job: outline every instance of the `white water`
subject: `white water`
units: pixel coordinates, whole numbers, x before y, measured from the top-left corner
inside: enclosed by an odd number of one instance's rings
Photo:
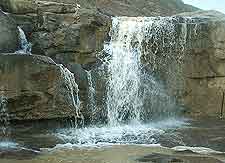
[[[107,96],[107,107],[109,124],[113,126],[119,125],[125,122],[127,123],[132,122],[141,123],[143,119],[143,114],[148,110],[151,112],[157,112],[162,114],[166,113],[172,115],[175,111],[176,104],[166,93],[161,84],[157,82],[151,74],[147,74],[143,69],[143,65],[141,63],[141,59],[144,55],[146,50],[143,44],[151,40],[153,40],[152,46],[156,44],[156,47],[150,47],[152,59],[151,63],[155,66],[161,63],[157,63],[156,56],[161,45],[158,45],[160,37],[170,39],[169,43],[162,43],[164,48],[169,48],[176,43],[174,36],[175,31],[175,27],[172,22],[173,18],[161,18],[139,17],[134,18],[122,17],[113,18],[111,34],[111,42],[106,47],[106,51],[110,53],[112,58],[109,62],[109,74],[111,75],[108,83]],[[186,31],[182,31],[186,40]]]
[[[110,125],[116,125],[126,119],[138,121],[140,120],[140,111],[143,105],[142,98],[139,89],[141,83],[140,79],[140,75],[141,71],[139,53],[142,47],[141,45],[142,31],[141,33],[142,24],[134,21],[120,21],[114,17],[112,27],[111,41],[108,48],[110,49],[112,58],[109,64],[109,73],[111,76],[109,80],[107,94],[107,101],[108,119]],[[135,38],[136,44],[134,49],[131,43]],[[136,36],[136,38],[133,37]]]
[[[23,30],[19,27],[18,26],[19,34],[19,38],[20,46],[19,50],[14,53],[19,54],[27,54],[31,55],[32,45],[32,44],[28,42],[25,34]]]
[[[161,135],[164,134],[167,129],[174,129],[183,125],[186,125],[185,121],[181,119],[180,120],[176,119],[166,119],[168,120],[158,122],[154,122],[146,124],[135,124],[137,123],[126,125],[112,126],[94,127],[90,127],[78,129],[62,129],[57,132],[56,136],[68,143],[69,147],[72,143],[73,145],[74,146],[82,147],[89,146],[100,146],[116,144],[158,144],[157,138]]]

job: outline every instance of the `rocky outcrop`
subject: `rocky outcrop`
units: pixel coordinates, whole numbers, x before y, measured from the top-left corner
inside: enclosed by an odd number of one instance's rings
[[[145,52],[143,56],[143,62],[149,70],[155,72],[157,76],[164,81],[167,86],[168,91],[171,95],[175,96],[179,104],[186,108],[187,113],[196,116],[220,116],[224,114],[225,110],[223,107],[223,97],[225,78],[225,64],[224,60],[225,48],[225,15],[214,11],[205,11],[203,12],[185,13],[173,17],[172,21],[167,21],[168,26],[158,28],[157,30],[162,32],[160,36],[156,34],[157,38],[154,43],[150,40],[145,43]],[[154,45],[159,45],[156,49]]]
[[[85,64],[95,62],[99,51],[102,50],[104,40],[105,40],[109,30],[110,21],[109,17],[105,16],[96,10],[87,8],[81,7],[73,1],[64,2],[48,0],[47,1],[35,0],[23,1],[25,0],[14,1],[1,1],[0,6],[2,6],[3,10],[9,12],[11,16],[15,19],[18,25],[21,26],[27,35],[29,40],[33,45],[32,53],[41,54],[46,55],[51,57],[55,60],[59,62],[70,63],[76,63]]]
[[[70,117],[81,118],[79,107],[78,88],[74,78],[73,74],[67,69],[61,65],[57,65],[54,61],[49,58],[44,56],[31,55],[0,54],[0,96],[6,100],[7,104],[6,108],[11,120],[31,120],[46,119],[65,118]]]
[[[19,45],[18,32],[17,26],[13,20],[8,16],[0,10],[0,43],[0,53],[3,52],[15,52],[18,48]]]

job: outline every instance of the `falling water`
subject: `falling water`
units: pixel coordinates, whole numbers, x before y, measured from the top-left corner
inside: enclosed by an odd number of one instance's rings
[[[91,117],[92,124],[93,122],[95,117],[96,109],[96,103],[95,96],[96,94],[94,84],[93,84],[91,71],[86,71],[87,75],[88,85],[88,111],[89,109],[92,114]]]
[[[9,134],[9,115],[7,107],[7,100],[4,96],[0,96],[0,115],[1,131],[0,129],[1,133],[2,135],[3,133],[3,138],[8,138]]]
[[[148,17],[116,17],[112,19],[112,26],[110,34],[111,38],[110,42],[106,43],[104,51],[109,54],[110,58],[107,62],[108,66],[107,73],[108,78],[106,99],[107,125],[84,128],[73,130],[62,129],[56,134],[65,141],[77,145],[90,145],[102,143],[123,143],[148,144],[157,143],[157,139],[160,134],[163,134],[166,129],[180,126],[184,124],[176,115],[182,108],[176,105],[176,101],[172,97],[168,95],[163,83],[156,79],[154,72],[160,67],[167,67],[166,62],[175,61],[179,62],[185,53],[186,46],[189,35],[188,32],[187,22],[192,20],[185,20],[181,22],[179,18],[173,17],[160,17],[156,18]],[[88,75],[89,87],[93,88],[90,74]],[[143,61],[148,60],[151,65],[145,65]],[[150,72],[145,66],[151,67]],[[92,99],[93,94],[89,97]],[[177,31],[179,27],[179,32]]]
[[[143,112],[146,112],[143,110],[148,110],[145,104],[146,100],[150,100],[150,104],[158,104],[151,107],[153,107],[158,112],[162,111],[159,105],[164,104],[164,111],[169,112],[174,112],[171,107],[175,107],[175,103],[171,103],[171,101],[169,97],[163,89],[161,85],[155,80],[153,76],[148,75],[144,72],[143,67],[141,63],[141,57],[144,51],[144,47],[143,44],[147,39],[155,37],[153,41],[157,42],[157,37],[161,36],[160,26],[166,26],[168,33],[172,39],[175,28],[173,23],[167,23],[170,21],[169,18],[161,18],[161,19],[141,17],[137,18],[119,17],[121,18],[113,18],[112,28],[111,35],[111,41],[107,47],[107,51],[110,52],[112,57],[109,64],[109,72],[111,75],[108,85],[107,96],[107,101],[108,117],[110,125],[117,125],[123,123],[124,121],[141,122]],[[156,54],[158,50],[156,46],[156,49],[151,48],[154,54]],[[148,83],[144,83],[144,79],[148,81]],[[174,40],[171,39],[171,43],[172,45]],[[146,96],[149,96],[149,99],[146,99]],[[153,97],[157,96],[157,98]]]
[[[77,115],[74,117],[74,121],[71,122],[72,127],[75,128],[76,128],[79,123],[83,123],[84,122],[78,122],[78,118],[82,121],[83,119],[83,117],[81,117],[80,110],[80,102],[78,94],[78,85],[76,83],[75,78],[73,73],[72,73],[66,68],[62,65],[58,65],[60,66],[61,75],[63,78],[64,84],[67,89],[67,93],[66,91],[65,96],[69,96],[65,99],[69,99],[68,103],[72,106],[70,107],[77,109],[75,110]]]
[[[142,48],[141,44],[142,32],[140,32],[142,27],[139,22],[131,21],[119,21],[119,19],[114,18],[112,28],[112,29],[116,31],[112,31],[112,40],[109,45],[111,49],[112,54],[112,58],[109,65],[109,69],[111,76],[109,83],[107,99],[108,117],[110,125],[115,125],[120,122],[127,119],[139,121],[140,117],[140,110],[143,104],[139,90],[140,84],[140,71],[141,69],[140,64],[139,53]],[[134,45],[132,45],[132,41],[134,41]],[[135,46],[135,48],[132,47]]]
[[[23,30],[19,27],[18,26],[19,34],[19,40],[20,46],[19,50],[14,53],[19,54],[30,54],[31,56],[31,51],[32,47],[31,43],[28,42],[25,34]]]

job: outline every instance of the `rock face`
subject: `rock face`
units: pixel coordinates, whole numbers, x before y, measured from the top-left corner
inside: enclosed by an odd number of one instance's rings
[[[225,64],[224,60],[225,48],[225,15],[214,11],[207,11],[203,12],[185,13],[174,17],[173,22],[167,22],[168,26],[158,28],[158,31],[164,31],[161,36],[156,34],[158,38],[153,44],[150,39],[145,42],[145,52],[142,59],[144,64],[148,65],[150,71],[155,72],[160,79],[164,81],[167,86],[168,91],[171,95],[175,96],[179,104],[183,105],[187,110],[188,113],[194,116],[220,116],[225,111],[222,107],[223,97],[225,78],[224,79],[225,71]],[[154,44],[158,44],[156,49],[154,45]],[[171,33],[167,37],[166,33]],[[169,26],[173,28],[168,28]]]
[[[207,23],[202,25],[202,27],[206,26],[206,30],[202,29],[209,34],[204,38],[198,38],[202,40],[204,39],[208,40],[199,47],[198,44],[193,48],[189,50],[190,56],[186,56],[186,62],[183,69],[183,74],[185,77],[185,94],[183,95],[184,99],[184,104],[191,108],[191,113],[195,115],[205,115],[222,116],[225,114],[225,110],[223,107],[223,94],[225,90],[225,63],[224,59],[225,55],[225,15],[219,15],[215,13],[206,13],[201,16],[204,17],[208,17]]]
[[[18,31],[17,26],[13,20],[8,16],[5,14],[0,10],[0,43],[0,53],[3,52],[15,52],[17,49],[19,45],[18,40],[19,42],[18,35]]]
[[[7,109],[11,120],[28,120],[49,119],[71,117],[80,118],[79,104],[78,93],[78,88],[74,78],[73,74],[69,72],[66,68],[61,65],[57,65],[54,61],[49,58],[44,56],[31,55],[0,54],[0,96],[6,99],[7,103]]]

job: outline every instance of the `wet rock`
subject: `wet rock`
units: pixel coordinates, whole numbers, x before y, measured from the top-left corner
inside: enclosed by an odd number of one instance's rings
[[[219,160],[212,157],[196,156],[185,156],[173,155],[169,155],[157,153],[152,153],[154,154],[150,154],[137,159],[138,162],[146,162],[163,163],[195,163],[221,163],[223,162]]]
[[[19,42],[18,31],[16,23],[8,16],[0,10],[0,43],[0,53],[5,52],[15,52],[17,49],[19,45]]]
[[[191,151],[194,153],[203,154],[225,154],[224,152],[216,151],[209,148],[199,147],[192,147],[182,146],[178,146],[173,148],[171,148],[178,152]]]
[[[40,152],[31,150],[32,149],[13,149],[1,150],[0,148],[0,158],[3,159],[10,159],[23,160],[32,159],[40,154]]]
[[[225,52],[225,40],[224,42],[225,34],[225,15],[215,11],[199,11],[201,12],[185,13],[181,14],[174,17],[172,28],[161,27],[163,32],[170,33],[170,39],[169,41],[166,33],[162,33],[162,35],[157,35],[156,43],[158,46],[154,55],[151,51],[154,51],[154,46],[150,40],[146,43],[147,51],[143,56],[143,63],[148,67],[151,72],[153,71],[165,84],[170,95],[176,97],[178,103],[185,108],[188,115],[197,116],[221,116],[222,96],[224,89],[225,64],[223,55]]]
[[[7,108],[10,115],[10,120],[25,120],[48,119],[71,117],[75,117],[78,118],[80,115],[79,109],[78,92],[78,87],[75,81],[73,74],[67,69],[61,65],[57,65],[53,60],[45,56],[31,55],[2,54],[0,57],[0,95],[4,97],[7,101]]]

